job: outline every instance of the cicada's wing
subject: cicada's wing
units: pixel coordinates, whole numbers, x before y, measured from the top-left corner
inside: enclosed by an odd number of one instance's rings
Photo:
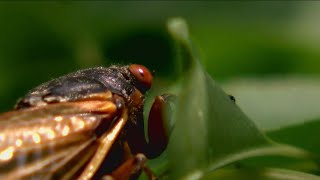
[[[91,101],[68,102],[18,110],[10,112],[0,115],[0,179],[18,179],[31,177],[48,178],[61,177],[69,178],[73,177],[94,154],[98,147],[96,140],[95,129],[103,122],[112,123],[116,113],[116,107],[114,103],[110,101],[93,100]]]
[[[22,166],[17,166],[9,172],[4,174],[0,176],[0,179],[71,179],[75,177],[80,169],[85,165],[96,151],[97,145],[93,139],[81,142],[80,142],[75,145],[68,147],[61,148],[51,152],[51,153],[46,156],[44,156],[37,160],[27,163]]]

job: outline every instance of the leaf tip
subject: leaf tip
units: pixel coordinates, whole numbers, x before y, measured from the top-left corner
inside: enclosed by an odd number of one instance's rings
[[[187,22],[183,18],[179,17],[175,17],[168,20],[167,27],[170,34],[175,38],[180,41],[185,42],[183,43],[188,43],[189,39],[189,35]]]

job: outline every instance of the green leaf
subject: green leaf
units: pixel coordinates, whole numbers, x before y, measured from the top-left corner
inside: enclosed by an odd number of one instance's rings
[[[320,142],[318,138],[319,138],[320,125],[320,119],[314,119],[303,123],[294,125],[279,129],[267,132],[268,136],[277,141],[280,142],[296,146],[307,150],[316,154],[320,154]]]
[[[319,176],[317,176],[310,174],[289,170],[284,169],[268,168],[249,168],[245,169],[241,168],[242,169],[225,169],[216,171],[209,174],[204,177],[203,180],[208,179],[213,179],[217,180],[222,179],[249,179],[270,180],[293,180],[302,179],[315,180],[319,180],[320,178]]]
[[[237,161],[251,157],[270,155],[279,155],[296,157],[308,159],[313,155],[303,150],[293,147],[275,143],[265,136],[216,83],[211,78],[202,68],[192,48],[189,38],[187,26],[183,19],[176,18],[169,21],[168,25],[169,31],[178,45],[180,54],[180,67],[182,67],[181,73],[183,78],[183,85],[180,93],[175,115],[176,123],[168,149],[173,173],[171,175],[173,179],[198,179],[208,172]]]
[[[317,78],[305,77],[288,76],[280,78],[278,77],[263,79],[240,79],[232,81],[224,85],[226,89],[237,97],[237,102],[250,116],[254,118],[254,122],[267,133],[268,137],[278,142],[292,145],[309,151],[315,154],[320,154],[320,144],[318,138],[320,127],[320,123],[319,116],[319,112],[318,108],[319,102],[318,96],[319,92],[319,85]],[[241,162],[242,165],[254,167],[264,166],[268,166],[284,168],[319,174],[319,164],[312,162],[285,158],[263,157],[259,157]]]
[[[251,77],[253,78],[238,78],[223,84],[223,88],[228,92],[232,93],[237,99],[237,103],[243,110],[262,130],[267,131],[277,130],[289,126],[302,124],[302,125],[310,120],[312,121],[320,117],[320,112],[318,107],[320,106],[320,81],[319,77],[313,76],[307,76],[287,75],[285,76],[278,76],[259,78]]]

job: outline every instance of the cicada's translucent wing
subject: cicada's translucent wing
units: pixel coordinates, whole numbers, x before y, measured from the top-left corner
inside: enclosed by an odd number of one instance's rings
[[[96,140],[95,129],[103,122],[104,125],[108,124],[110,126],[115,116],[117,108],[113,102],[109,101],[91,100],[93,101],[68,102],[18,110],[10,112],[0,115],[0,179],[16,179],[34,176],[41,178],[58,177],[73,177],[94,154],[98,146]]]

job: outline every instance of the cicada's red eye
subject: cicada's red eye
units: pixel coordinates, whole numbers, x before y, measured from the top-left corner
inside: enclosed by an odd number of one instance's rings
[[[144,88],[150,89],[150,88],[152,84],[152,78],[153,78],[151,73],[150,72],[145,66],[136,64],[133,64],[129,66],[129,70],[142,85],[146,87]]]

